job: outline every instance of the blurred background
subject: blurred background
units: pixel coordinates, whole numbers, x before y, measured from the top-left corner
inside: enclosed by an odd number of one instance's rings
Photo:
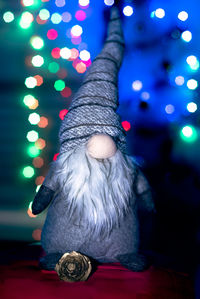
[[[121,116],[122,124],[127,133],[129,153],[134,156],[151,184],[157,211],[155,218],[152,248],[156,253],[178,259],[189,265],[197,263],[200,238],[199,214],[200,210],[200,106],[199,96],[200,22],[199,16],[200,4],[199,0],[148,0],[125,1],[120,2],[126,47],[124,61],[119,74],[119,94],[120,106],[118,111]],[[101,50],[106,33],[106,26],[109,15],[109,7],[113,5],[113,0],[26,0],[16,1],[0,1],[1,16],[0,21],[0,64],[1,68],[0,79],[0,95],[1,99],[0,122],[1,145],[0,166],[1,195],[0,204],[0,240],[5,241],[39,241],[45,213],[35,217],[31,214],[31,203],[48,170],[49,164],[56,159],[59,151],[58,132],[61,121],[67,112],[71,101],[92,61]]]

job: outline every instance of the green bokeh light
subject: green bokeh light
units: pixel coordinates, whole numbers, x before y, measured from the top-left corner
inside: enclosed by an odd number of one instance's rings
[[[65,82],[62,80],[56,80],[54,84],[54,88],[58,91],[62,91],[65,87]]]
[[[33,36],[30,41],[31,45],[34,49],[39,50],[43,48],[44,46],[44,41],[41,37],[37,36]]]
[[[50,14],[48,10],[46,9],[41,9],[39,12],[39,16],[41,20],[47,20],[50,16]]]
[[[22,172],[24,177],[27,178],[32,178],[33,177],[35,173],[34,168],[30,166],[26,166],[26,168],[25,166]]]
[[[196,141],[198,137],[198,135],[196,129],[192,126],[189,125],[185,126],[181,129],[180,134],[181,139],[186,142],[191,143]]]
[[[33,158],[39,156],[40,152],[40,151],[36,146],[32,145],[33,146],[29,146],[27,151],[29,156]]]
[[[48,68],[49,72],[53,73],[57,73],[58,72],[60,67],[59,68],[59,64],[55,62],[51,62],[50,64],[49,62]]]
[[[59,24],[62,20],[62,16],[58,13],[53,13],[51,17],[51,20],[53,24]]]
[[[34,104],[35,103],[35,99],[34,96],[33,96],[29,94],[25,96],[24,97],[23,101],[26,106],[30,106]]]
[[[28,29],[31,25],[34,19],[33,15],[30,12],[26,11],[24,12],[23,12],[20,19],[20,23],[19,24],[22,29]]]

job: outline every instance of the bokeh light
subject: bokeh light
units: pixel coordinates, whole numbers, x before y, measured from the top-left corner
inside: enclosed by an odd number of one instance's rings
[[[41,86],[43,83],[43,77],[39,75],[35,75],[34,77],[37,81],[37,86]]]
[[[53,161],[56,161],[59,155],[59,153],[55,153],[57,154],[54,154],[53,159]]]
[[[79,0],[79,5],[83,7],[87,7],[89,5],[90,1],[91,0]]]
[[[71,21],[72,17],[72,16],[69,12],[66,12],[62,13],[62,18],[63,22],[66,22],[67,23]]]
[[[189,30],[185,30],[187,31],[182,32],[181,36],[182,40],[186,42],[190,42],[192,38],[192,34]]]
[[[83,30],[81,26],[79,25],[74,25],[71,29],[71,33],[72,37],[79,37],[83,32]]]
[[[178,18],[178,19],[182,21],[186,21],[188,18],[188,13],[185,11],[181,11],[180,13],[179,11]]]
[[[170,104],[168,104],[167,106],[166,104],[165,111],[167,114],[171,114],[174,113],[175,109],[174,105]]]
[[[46,9],[41,9],[39,12],[39,16],[41,20],[45,21],[49,19],[50,15],[50,12]]]
[[[32,60],[31,60],[34,67],[41,67],[44,63],[44,58],[40,55],[36,55],[32,57]]]
[[[38,176],[35,181],[36,185],[42,185],[44,181],[45,177],[43,176]]]
[[[139,80],[135,80],[132,84],[132,89],[135,91],[140,91],[142,89],[143,85],[141,81]]]
[[[27,166],[23,168],[22,172],[24,177],[27,178],[32,178],[33,177],[35,173],[34,168],[30,166]]]
[[[31,113],[28,118],[28,121],[33,125],[35,125],[39,123],[40,119],[40,115],[39,114],[34,112],[35,113]]]
[[[58,13],[53,13],[51,16],[51,20],[53,24],[59,24],[62,20],[62,16]]]
[[[36,100],[38,104],[38,101],[34,98],[35,97],[29,94],[25,96],[24,96],[23,100],[24,104],[30,108],[31,109],[30,107],[34,106],[36,104]]]
[[[60,52],[60,56],[64,59],[69,59],[71,55],[71,50],[69,48],[65,47],[61,49]]]
[[[9,23],[13,21],[14,19],[14,14],[12,12],[8,11],[3,14],[3,18],[6,23]]]
[[[87,68],[85,64],[83,62],[79,62],[77,63],[75,68],[78,73],[84,73],[85,72]]]
[[[194,90],[198,87],[198,83],[197,80],[193,79],[189,79],[187,82],[187,86],[190,90]]]
[[[29,156],[33,158],[39,156],[40,152],[40,150],[34,145],[32,145],[28,147],[27,152]]]
[[[30,41],[31,45],[34,49],[39,50],[43,48],[44,46],[44,41],[41,37],[37,36],[32,36]]]
[[[46,117],[42,116],[41,115],[40,120],[38,124],[37,123],[38,127],[43,128],[47,127],[48,125],[48,119]]]
[[[145,92],[145,91],[141,93],[141,97],[143,100],[147,100],[151,97],[150,96],[149,92]]]
[[[71,96],[72,92],[71,88],[70,88],[66,86],[61,92],[60,92],[63,97],[67,98]]]
[[[122,123],[121,123],[123,128],[124,128],[125,131],[129,131],[131,129],[131,125],[130,122],[126,121],[122,121]]]
[[[57,7],[61,7],[65,6],[66,2],[65,4],[65,0],[55,0],[55,3]]]
[[[193,102],[191,102],[187,104],[187,109],[190,113],[194,113],[197,109],[197,104]]]
[[[160,19],[165,17],[165,10],[161,8],[159,8],[155,10],[155,15],[157,18],[161,18]]]
[[[59,64],[55,62],[51,62],[50,64],[49,62],[48,68],[49,72],[53,73],[57,73],[58,72],[60,67],[59,68]]]
[[[133,13],[133,7],[129,5],[128,5],[123,8],[123,12],[125,16],[131,16]]]
[[[51,52],[52,57],[56,59],[59,59],[61,55],[60,54],[60,48],[58,47],[54,48],[53,48]]]
[[[28,132],[26,136],[26,138],[27,138],[29,142],[35,142],[39,137],[38,131],[37,133],[35,130],[32,130]]]
[[[110,6],[112,6],[114,4],[114,0],[104,0],[105,5]]]
[[[27,12],[23,12],[21,15],[20,22],[19,24],[22,29],[27,29],[31,26],[31,22],[32,23],[34,19],[33,14],[29,13],[31,12],[25,11]]]
[[[85,11],[81,10],[78,10],[77,12],[76,10],[75,17],[78,21],[84,21],[86,19],[86,15]]]
[[[22,5],[26,7],[32,6],[34,4],[34,0],[22,0]]]
[[[37,86],[37,82],[36,78],[35,78],[31,76],[29,78],[28,76],[25,80],[25,84],[27,88],[35,88],[33,87]]]
[[[59,112],[59,116],[61,120],[64,120],[65,115],[69,112],[68,111],[67,109],[64,109]]]
[[[175,81],[175,82],[178,86],[182,86],[184,84],[185,80],[183,76],[176,76]]]
[[[88,61],[90,58],[90,52],[86,50],[82,50],[82,52],[81,50],[79,56],[81,60],[86,61]]]
[[[37,241],[40,241],[41,240],[41,236],[42,230],[40,229],[35,229],[32,234],[32,238]]]
[[[186,60],[186,61],[192,70],[197,70],[199,67],[199,62],[196,56],[192,55],[191,55],[187,57]]]
[[[47,35],[48,39],[53,40],[55,40],[58,36],[58,32],[54,29],[49,29],[47,33]]]
[[[71,51],[70,60],[74,60],[79,57],[79,52],[76,48],[72,48]]]
[[[41,150],[44,149],[46,146],[46,141],[44,139],[40,138],[35,142],[35,146],[39,149]]]
[[[41,168],[44,164],[44,159],[40,157],[35,157],[33,160],[33,166],[36,168]]]
[[[197,140],[198,136],[196,129],[192,126],[191,125],[187,125],[183,127],[180,132],[180,136],[182,140],[191,143],[189,142],[193,142]]]
[[[54,88],[58,91],[62,91],[65,87],[65,82],[62,80],[56,80],[54,84]]]

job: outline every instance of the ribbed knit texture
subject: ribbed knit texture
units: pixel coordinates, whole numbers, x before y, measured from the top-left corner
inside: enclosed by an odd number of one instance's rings
[[[60,153],[62,153],[82,145],[86,143],[93,134],[109,134],[115,141],[117,146],[122,152],[126,152],[126,143],[125,132],[121,124],[120,116],[116,112],[118,105],[118,90],[117,86],[118,78],[118,72],[122,62],[124,49],[124,42],[122,29],[118,9],[114,6],[111,10],[110,20],[108,26],[108,35],[101,53],[96,57],[86,75],[81,87],[80,88],[73,99],[68,113],[62,122],[59,134],[61,148],[60,149]]]

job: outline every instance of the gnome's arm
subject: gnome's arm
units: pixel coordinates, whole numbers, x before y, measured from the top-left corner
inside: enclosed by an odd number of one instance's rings
[[[40,213],[45,210],[50,203],[53,198],[57,187],[56,185],[57,185],[54,174],[54,170],[52,166],[45,178],[44,182],[37,193],[34,199],[32,206],[32,213],[36,215]]]
[[[152,194],[151,189],[148,182],[142,172],[141,172],[138,167],[136,177],[134,182],[135,186],[136,193],[138,197],[138,208],[141,210],[145,210],[149,212],[155,212],[155,207],[154,202],[152,198]]]

